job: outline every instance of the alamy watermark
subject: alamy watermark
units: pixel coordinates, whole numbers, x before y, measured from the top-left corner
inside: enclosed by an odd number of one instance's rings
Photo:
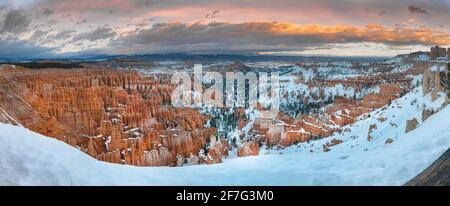
[[[260,72],[256,73],[251,71],[244,73],[240,71],[232,72],[225,72],[225,77],[222,73],[215,71],[210,71],[203,73],[203,66],[197,63],[194,67],[194,72],[190,74],[185,71],[175,72],[172,77],[171,82],[177,86],[171,95],[172,106],[177,107],[186,107],[199,108],[203,107],[230,108],[259,108],[261,112],[261,117],[270,118],[274,118],[278,115],[280,102],[279,99],[279,72]]]

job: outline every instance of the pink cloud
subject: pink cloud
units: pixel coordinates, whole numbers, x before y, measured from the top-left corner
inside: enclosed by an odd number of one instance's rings
[[[76,11],[78,10],[83,11],[99,9],[117,9],[125,11],[137,7],[131,1],[123,0],[94,0],[96,1],[90,0],[80,0],[76,1],[71,1],[57,2],[50,6],[57,10],[67,10]]]

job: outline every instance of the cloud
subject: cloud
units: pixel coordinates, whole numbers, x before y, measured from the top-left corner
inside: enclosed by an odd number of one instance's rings
[[[84,24],[88,22],[87,21],[86,19],[80,19],[80,20],[76,22],[76,25]]]
[[[30,39],[33,40],[40,40],[48,34],[48,31],[37,30],[35,31],[34,32]]]
[[[53,55],[54,48],[51,48],[39,46],[26,41],[18,41],[0,40],[0,58],[4,59],[27,58],[37,58],[48,57]]]
[[[131,9],[137,8],[138,6],[135,1],[125,0],[94,0],[96,1],[88,0],[47,0],[49,5],[54,9],[58,11],[85,11],[94,12],[100,10],[104,10],[105,8],[109,10],[114,9],[125,11]]]
[[[46,16],[52,15],[55,11],[51,9],[47,8],[43,10],[43,14]]]
[[[10,10],[7,14],[3,23],[2,30],[1,28],[0,33],[4,33],[19,34],[27,31],[29,26],[31,22],[31,20],[19,10]]]
[[[71,30],[65,30],[63,31],[62,31],[53,36],[52,39],[58,40],[62,40],[71,38],[73,33],[75,33],[75,31]]]
[[[414,46],[437,44],[448,44],[449,31],[446,25],[450,16],[450,4],[448,0],[417,1],[412,2],[407,0],[391,1],[367,0],[363,1],[351,0],[321,0],[317,1],[295,0],[232,0],[226,1],[218,0],[58,0],[0,0],[0,39],[10,38],[28,39],[43,46],[55,46],[62,50],[57,53],[84,51],[88,47],[107,48],[106,51],[137,52],[195,51],[214,52],[270,51],[293,50],[297,51],[307,48],[338,44],[372,42],[389,46],[405,45]],[[11,10],[15,10],[16,15],[7,15]],[[375,22],[380,25],[366,25]],[[291,22],[289,23],[271,23],[273,22]],[[150,17],[153,21],[147,21]],[[411,22],[405,21],[411,18]],[[41,33],[47,30],[47,34]]]
[[[214,10],[213,12],[209,13],[204,17],[208,18],[212,18],[211,19],[218,17],[217,16],[220,12],[220,10]]]
[[[1,0],[0,3],[0,7],[5,6],[9,7],[8,8],[16,9],[34,6],[36,2],[37,4],[37,0]]]
[[[163,0],[146,0],[144,3],[145,6],[151,6],[162,1]]]
[[[151,51],[155,50],[168,51],[260,51],[299,50],[309,46],[318,46],[333,43],[352,43],[367,42],[382,43],[388,45],[450,45],[450,38],[446,33],[426,28],[415,29],[394,27],[386,27],[375,24],[370,24],[364,27],[358,27],[342,25],[335,26],[309,25],[302,25],[287,23],[265,22],[227,23],[222,22],[206,23],[199,22],[190,24],[178,22],[162,23],[155,24],[152,28],[143,30],[137,33],[122,37],[115,41],[112,45],[122,51]]]
[[[428,11],[419,7],[412,5],[411,4],[408,8],[408,9],[411,13],[424,14],[428,14]]]
[[[81,33],[73,37],[73,41],[77,41],[84,40],[91,41],[91,42],[104,39],[112,38],[116,36],[118,34],[112,30],[113,29],[108,27],[102,26],[104,27],[98,27],[94,30],[91,32],[89,32]]]

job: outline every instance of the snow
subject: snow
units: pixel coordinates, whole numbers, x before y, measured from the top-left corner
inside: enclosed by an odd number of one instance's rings
[[[445,66],[443,65],[433,65],[430,69],[430,71],[434,71],[432,72],[436,71],[440,72],[445,71]]]
[[[275,152],[262,149],[261,156],[227,159],[222,164],[179,167],[138,167],[106,163],[95,160],[79,150],[54,139],[45,137],[23,128],[0,123],[0,149],[3,153],[0,157],[0,185],[401,185],[421,172],[449,148],[450,144],[449,121],[450,107],[446,107],[426,121],[421,123],[417,129],[404,135],[405,121],[414,117],[420,120],[423,105],[439,109],[443,102],[442,98],[432,103],[429,96],[422,97],[420,87],[396,101],[388,107],[374,111],[370,118],[366,118],[349,127],[351,132],[339,134],[329,138],[295,146]],[[327,152],[309,152],[309,148],[320,147],[325,141],[329,141],[333,138],[342,139],[344,143],[331,147],[331,151]],[[372,131],[374,139],[367,142],[368,126],[375,123],[378,127]],[[381,115],[387,119],[384,123],[377,120]],[[388,137],[395,141],[390,144],[384,144]],[[391,121],[398,125],[392,127]]]
[[[391,59],[385,61],[386,63],[390,63],[390,64],[394,63],[398,63],[402,62],[404,57],[402,56],[399,56],[395,57]]]
[[[105,145],[107,150],[109,151],[109,144],[110,144],[112,139],[111,136],[107,136],[109,137],[106,137]]]

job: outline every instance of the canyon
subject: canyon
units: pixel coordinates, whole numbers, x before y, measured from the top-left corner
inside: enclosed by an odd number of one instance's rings
[[[210,118],[192,109],[183,109],[171,108],[165,103],[169,101],[172,86],[150,78],[140,78],[136,72],[79,69],[71,70],[52,69],[36,70],[7,66],[2,68],[0,81],[2,86],[0,103],[3,113],[1,121],[13,124],[19,124],[32,130],[57,139],[78,148],[93,157],[103,161],[140,166],[159,166],[176,164],[177,155],[195,156],[206,143],[215,133],[214,128],[205,128],[204,124]]]
[[[376,110],[387,107],[397,107],[391,103],[414,89],[419,83],[423,83],[423,93],[432,95],[433,100],[438,99],[442,92],[448,91],[448,65],[444,62],[423,61],[415,59],[413,54],[397,62],[364,63],[329,62],[295,63],[288,66],[270,65],[256,62],[244,63],[236,61],[206,67],[206,71],[222,71],[247,72],[263,70],[282,72],[280,80],[281,111],[276,118],[265,118],[257,115],[263,108],[230,108],[226,110],[212,110],[186,107],[182,108],[172,107],[171,96],[177,85],[171,82],[171,73],[182,68],[192,72],[192,63],[180,62],[174,68],[166,66],[163,70],[157,63],[147,64],[118,61],[82,64],[84,68],[63,69],[59,68],[32,69],[10,64],[0,66],[0,122],[22,126],[40,134],[62,141],[101,161],[138,166],[175,166],[222,163],[225,158],[258,156],[260,151],[286,148],[301,143],[307,143],[322,139],[330,139],[321,145],[324,152],[329,152],[335,146],[341,144],[342,140],[328,137],[338,134],[348,132],[348,125],[352,125]],[[408,133],[416,128],[418,119],[407,124],[405,129]],[[376,129],[376,125],[368,130],[367,141],[372,141],[371,131]],[[424,116],[432,116],[433,111],[423,110]],[[449,92],[444,100],[448,104]],[[380,117],[379,122],[387,121]]]

